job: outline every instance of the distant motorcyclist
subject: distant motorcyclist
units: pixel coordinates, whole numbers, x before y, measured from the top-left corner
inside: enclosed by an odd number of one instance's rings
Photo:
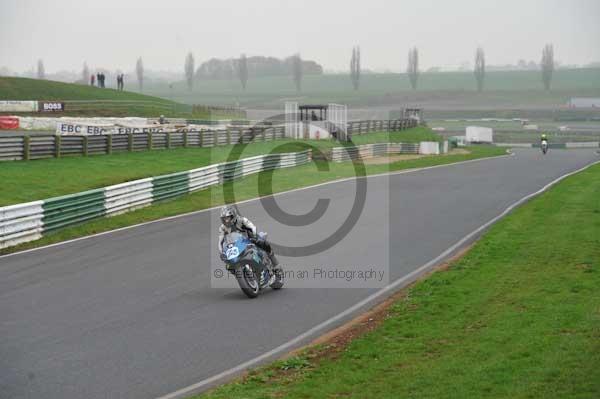
[[[223,245],[226,235],[235,231],[245,233],[254,244],[265,251],[269,256],[274,268],[277,269],[279,264],[270,244],[267,240],[258,236],[256,226],[247,218],[240,215],[239,216],[235,206],[226,205],[221,208],[220,216],[221,224],[219,231],[218,248],[222,260],[225,261],[226,259],[223,253]]]
[[[546,154],[548,149],[548,141],[545,133],[542,133],[541,137],[540,146],[542,150],[543,154]]]

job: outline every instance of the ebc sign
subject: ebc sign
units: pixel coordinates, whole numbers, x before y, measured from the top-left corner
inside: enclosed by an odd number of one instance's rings
[[[110,127],[97,126],[91,125],[80,124],[66,123],[57,123],[56,135],[101,135],[108,134],[112,133]]]

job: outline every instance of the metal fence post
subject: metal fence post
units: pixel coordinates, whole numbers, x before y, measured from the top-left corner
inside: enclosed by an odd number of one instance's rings
[[[153,148],[153,137],[152,133],[147,133],[148,145],[148,150],[152,150]]]
[[[133,133],[129,133],[128,136],[128,151],[131,152],[133,151]]]
[[[227,144],[230,145],[231,143],[231,133],[229,129],[226,130],[227,138]]]
[[[83,148],[83,154],[84,156],[88,156],[89,146],[89,139],[87,135],[85,135],[84,137],[83,135],[83,140],[82,144]]]
[[[31,139],[29,135],[25,135],[27,136],[24,136],[23,141],[24,148],[23,149],[23,159],[26,160],[30,160],[30,139]]]
[[[186,131],[184,132],[183,133],[183,148],[188,147],[188,132]]]
[[[170,133],[166,133],[167,137],[166,138],[166,149],[170,149],[171,147],[171,135]]]
[[[110,134],[106,136],[107,138],[107,154],[112,154],[112,145],[113,139],[112,134]]]
[[[199,133],[199,147],[203,147],[204,143],[204,131],[201,130]]]
[[[61,136],[59,135],[55,135],[55,139],[54,143],[55,147],[55,156],[56,158],[60,158],[61,154]]]

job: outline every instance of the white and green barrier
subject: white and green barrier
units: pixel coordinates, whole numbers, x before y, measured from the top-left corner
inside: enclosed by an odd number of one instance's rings
[[[142,179],[84,192],[16,205],[0,207],[0,249],[41,238],[45,233],[81,223],[92,219],[119,214],[143,207],[159,201],[165,200],[238,178],[263,171],[296,166],[308,163],[311,158],[311,150],[300,152],[262,155],[230,162],[216,164],[192,170],[155,177]]]
[[[600,142],[568,142],[566,143],[565,144],[565,148],[600,148]]]
[[[600,148],[600,142],[577,142],[555,143],[550,142],[549,145],[549,149],[561,149],[590,148]],[[526,148],[539,148],[541,143],[494,143],[494,145],[503,147]]]
[[[362,159],[392,154],[421,154],[428,155],[448,153],[448,141],[443,142],[431,142],[409,143],[378,143],[361,145],[349,147],[336,147],[331,150],[329,157],[333,162],[342,162],[357,159]]]

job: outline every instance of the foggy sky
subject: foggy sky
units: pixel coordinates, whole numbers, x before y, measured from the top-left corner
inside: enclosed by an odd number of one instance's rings
[[[353,44],[361,46],[363,69],[405,71],[409,46],[418,46],[422,70],[432,66],[456,66],[465,61],[472,61],[475,49],[479,44],[485,48],[487,64],[515,64],[519,58],[539,62],[544,43],[554,43],[555,59],[568,64],[583,64],[600,60],[600,0],[444,0],[394,1],[372,0],[298,0],[294,1],[274,0],[171,0],[165,1],[89,0],[0,0],[0,65],[19,72],[32,68],[39,57],[44,60],[47,73],[62,70],[80,70],[84,60],[92,67],[133,70],[137,57],[142,56],[147,69],[182,71],[186,52],[193,52],[197,64],[212,57],[229,58],[240,54],[285,57],[300,51],[303,58],[316,60],[327,69],[347,70]]]

